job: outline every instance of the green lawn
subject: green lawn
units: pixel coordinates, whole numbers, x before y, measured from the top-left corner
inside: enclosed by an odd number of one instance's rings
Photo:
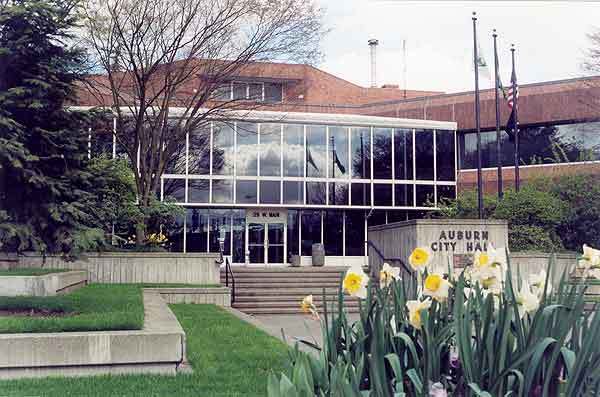
[[[20,269],[0,270],[0,276],[37,276],[49,274],[53,273],[57,273],[69,271],[69,269],[56,269],[34,268],[18,268]]]
[[[139,329],[143,328],[144,314],[141,286],[133,284],[91,284],[68,294],[50,297],[0,297],[0,310],[37,309],[75,313],[71,316],[61,317],[46,317],[0,316],[0,333],[44,332],[105,330],[124,330]]]
[[[7,381],[0,382],[0,395],[13,397],[33,396],[122,397],[201,397],[266,396],[267,377],[270,370],[281,371],[286,355],[287,348],[285,344],[213,305],[191,305],[180,304],[171,306],[186,332],[188,358],[194,370],[193,374],[181,374],[174,377],[158,376],[109,376],[85,378],[51,378],[31,380]]]

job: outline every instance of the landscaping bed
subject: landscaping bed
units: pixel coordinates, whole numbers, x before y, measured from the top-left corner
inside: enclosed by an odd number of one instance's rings
[[[0,297],[0,312],[17,312],[51,313],[46,316],[8,316],[0,314],[0,333],[34,333],[80,331],[125,330],[136,330],[142,328],[144,319],[144,309],[142,297],[142,285],[122,284],[91,284],[66,295],[46,297]],[[62,315],[52,315],[58,312]]]
[[[193,369],[193,374],[179,374],[175,376],[137,375],[76,378],[52,378],[6,381],[0,382],[0,391],[3,396],[23,396],[27,395],[54,396],[79,396],[83,397],[108,396],[130,397],[143,395],[148,396],[209,397],[224,396],[266,396],[267,377],[270,371],[281,371],[286,356],[287,346],[282,342],[213,305],[189,305],[179,304],[170,306],[186,332],[187,348],[187,357]]]
[[[58,269],[36,268],[18,268],[16,269],[0,269],[0,277],[9,276],[40,276],[54,273],[58,273],[70,271],[70,269]]]

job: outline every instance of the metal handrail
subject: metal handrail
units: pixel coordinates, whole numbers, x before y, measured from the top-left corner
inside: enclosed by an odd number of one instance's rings
[[[228,257],[226,258],[225,259],[225,270],[226,286],[228,287],[230,286],[229,279],[229,275],[231,275],[231,304],[235,304],[235,295],[236,297],[235,289],[236,291],[235,282],[235,278],[231,268],[231,265]]]
[[[393,257],[388,257],[386,258],[380,250],[371,240],[367,240],[367,245],[373,249],[381,259],[385,262],[399,262],[402,267],[404,271],[413,276],[413,271],[407,266],[403,260],[404,259]]]

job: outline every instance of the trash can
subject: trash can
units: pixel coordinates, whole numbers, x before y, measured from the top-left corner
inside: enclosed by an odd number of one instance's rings
[[[291,255],[290,265],[293,267],[300,267],[301,263],[301,259],[299,255]]]
[[[315,266],[320,267],[324,266],[325,256],[324,245],[321,243],[316,243],[312,245],[312,265]]]

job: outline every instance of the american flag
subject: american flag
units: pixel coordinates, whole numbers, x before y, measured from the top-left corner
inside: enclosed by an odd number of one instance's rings
[[[512,110],[514,105],[513,88],[513,86],[511,85],[508,90],[507,96],[506,97],[508,105],[508,107]],[[518,87],[518,86],[514,85],[516,86],[516,95],[518,101],[519,92]]]
[[[515,102],[518,103],[519,93],[517,82],[516,74],[513,63],[513,68],[511,76],[511,85],[509,88],[507,96],[507,102],[508,106],[511,110],[510,116],[507,122],[506,131],[509,137],[509,141],[513,142],[515,138],[515,131],[518,124],[516,111],[515,106]]]

